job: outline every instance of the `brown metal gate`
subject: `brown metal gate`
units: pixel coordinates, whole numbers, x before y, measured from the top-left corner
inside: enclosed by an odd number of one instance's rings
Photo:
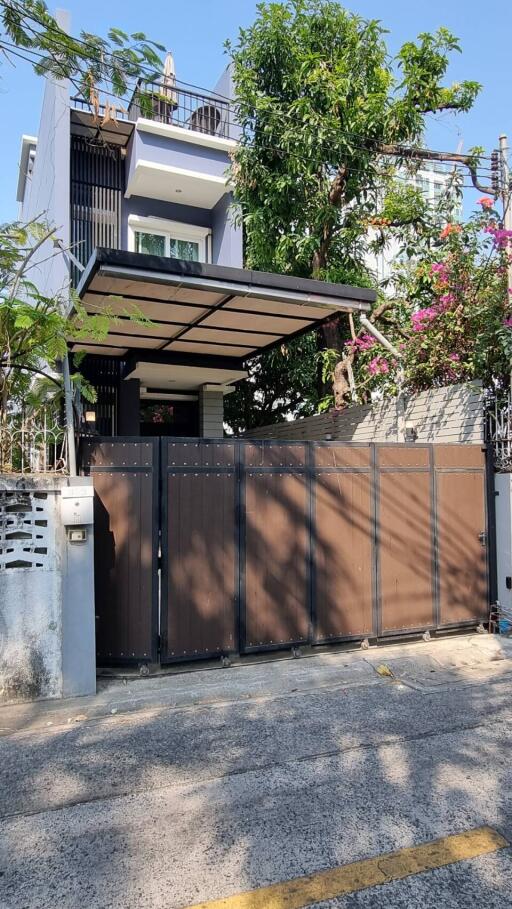
[[[93,476],[95,495],[94,509],[96,646],[98,664],[154,662],[157,658],[158,612],[158,542],[159,520],[158,495],[159,439],[119,438],[84,442],[82,454],[83,470]]]
[[[96,493],[96,596],[98,620],[98,655],[101,662],[155,660],[158,628],[158,540],[161,544],[160,656],[162,663],[300,645],[388,636],[476,624],[487,619],[489,605],[485,452],[477,445],[363,445],[342,443],[183,439],[141,440],[100,440],[85,446],[85,469],[93,473]]]

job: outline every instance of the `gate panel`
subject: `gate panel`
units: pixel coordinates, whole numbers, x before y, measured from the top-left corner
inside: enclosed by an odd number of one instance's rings
[[[161,660],[166,662],[228,653],[237,649],[235,616],[237,605],[238,547],[236,519],[236,495],[235,444],[228,442],[172,442],[163,439],[163,493],[165,506],[162,539],[162,579]]]
[[[370,446],[359,448],[341,444],[316,444],[314,448],[314,570],[313,598],[315,617],[314,642],[319,642],[356,636],[363,637],[375,634],[373,618],[373,586],[374,572],[372,483]]]
[[[486,540],[486,495],[485,456],[480,446],[435,446],[440,615],[440,625],[448,625],[487,620],[488,615],[488,576]]]
[[[434,558],[430,460],[429,448],[392,446],[388,448],[377,446],[377,513],[379,601],[380,611],[379,633],[426,628],[435,625]]]
[[[155,660],[158,622],[158,583],[157,570],[158,534],[157,491],[158,449],[153,441],[124,441],[96,440],[84,443],[84,470],[93,477],[95,496],[94,510],[96,634],[97,658],[100,663],[124,663]]]
[[[309,497],[305,469],[305,445],[266,443],[246,445],[245,453],[249,464],[278,464],[282,466],[258,469],[247,467],[245,474],[245,517],[242,541],[244,562],[244,646],[246,650],[270,648],[307,641],[310,632],[309,575],[310,542],[309,523]]]

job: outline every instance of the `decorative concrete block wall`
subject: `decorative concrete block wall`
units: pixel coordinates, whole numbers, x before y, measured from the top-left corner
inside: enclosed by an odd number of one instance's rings
[[[90,478],[76,478],[72,481],[62,477],[17,477],[3,474],[0,478],[0,703],[90,694],[95,692],[94,587],[93,564],[93,527],[88,525],[85,542],[76,544],[68,541],[61,513],[61,487],[71,484],[91,489]]]

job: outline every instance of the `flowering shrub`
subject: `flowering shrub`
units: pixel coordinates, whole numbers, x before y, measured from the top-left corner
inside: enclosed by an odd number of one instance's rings
[[[400,365],[368,334],[346,344],[349,349],[357,345],[356,380],[364,398],[367,391],[378,388],[391,393],[397,385],[397,366],[403,367],[406,386],[412,391],[479,378],[487,385],[507,383],[512,361],[512,297],[507,287],[507,263],[512,251],[512,232],[502,228],[492,199],[483,196],[479,201],[480,209],[464,224],[448,224],[441,230],[433,231],[419,239],[417,255],[405,265],[401,265],[393,277],[395,295],[385,321],[379,326],[400,351],[403,358]]]

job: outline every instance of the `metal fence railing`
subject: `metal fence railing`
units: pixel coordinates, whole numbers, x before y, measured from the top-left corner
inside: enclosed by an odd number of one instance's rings
[[[49,473],[66,474],[68,469],[67,442],[65,430],[54,408],[44,407],[33,412],[25,413],[21,411],[10,414],[0,424],[0,473],[34,474]]]
[[[486,442],[493,446],[494,456],[494,465],[497,472],[512,472],[512,391],[496,396],[488,401],[486,413]]]
[[[185,89],[176,84],[166,86],[162,80],[155,82],[145,82],[140,79],[128,108],[128,120],[135,120],[140,116],[204,133],[229,138],[235,138],[232,120],[231,106],[228,100],[215,94]]]
[[[71,98],[73,108],[92,113],[100,122],[106,116],[115,120],[134,122],[141,117],[207,134],[225,138],[238,139],[239,130],[236,124],[232,105],[228,99],[213,92],[199,91],[181,87],[179,83],[165,84],[163,78],[150,83],[140,79],[130,100],[121,102],[100,102],[99,98],[93,102],[78,96]]]

